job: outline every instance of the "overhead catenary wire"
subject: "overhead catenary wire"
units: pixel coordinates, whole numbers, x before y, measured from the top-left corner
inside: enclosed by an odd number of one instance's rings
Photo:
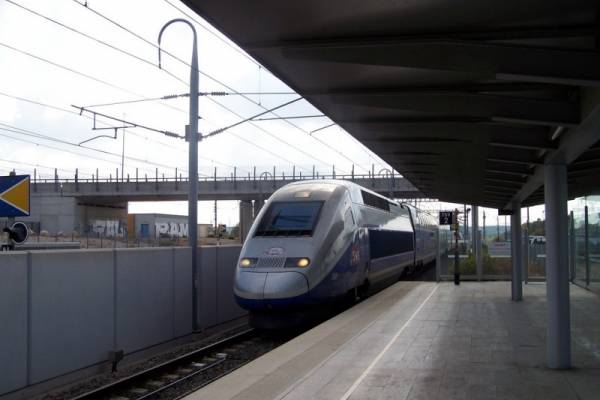
[[[190,15],[172,3],[168,0],[163,0],[168,4],[175,9],[198,24],[203,30],[210,34],[235,51],[257,66],[262,67],[259,63],[241,49],[234,45],[229,42],[210,29],[205,26],[195,19]]]
[[[51,105],[38,101],[17,96],[2,92],[0,92],[0,95],[40,106],[75,115],[79,115],[79,112]],[[287,162],[294,164],[288,160],[269,150],[237,135],[233,135],[243,141],[279,158]],[[186,151],[182,149],[178,149],[163,142],[154,140],[145,136],[136,133],[131,130],[129,133],[144,139],[154,141],[160,144],[186,153]],[[236,168],[234,166],[220,162],[211,158],[208,158],[200,156],[199,158],[210,161],[210,162],[232,168]],[[108,127],[114,127],[102,121],[98,121],[98,123],[106,124]],[[82,115],[89,119],[93,119],[93,117],[86,115]],[[248,172],[250,171],[244,168],[239,168]],[[80,147],[87,148],[87,147],[80,146]]]
[[[80,114],[86,112],[94,115],[94,122],[96,121],[95,116],[97,115],[118,122],[125,124],[129,124],[128,128],[139,128],[163,134],[168,136],[182,139],[186,137],[169,131],[161,130],[130,121],[119,118],[106,114],[91,110],[82,106],[72,105],[72,107],[80,110]],[[233,124],[212,131],[204,135],[200,134],[200,139],[204,139],[218,134],[247,122],[251,121],[256,117],[261,116],[272,111],[285,107],[298,101],[302,100],[302,96],[292,100],[255,115],[241,120]],[[114,127],[115,131],[124,127]]]
[[[162,100],[168,100],[180,98],[185,98],[189,97],[189,93],[185,93],[183,94],[174,94],[157,97],[141,99],[131,100],[127,100],[105,103],[96,104],[90,105],[85,106],[85,108],[100,107],[109,106],[120,105],[144,102]],[[236,93],[219,91],[212,91],[210,92],[201,92],[197,95],[202,96],[220,96],[243,95],[265,94],[266,95],[295,95],[295,92],[269,92],[265,93],[253,92]]]
[[[311,135],[315,133],[326,129],[333,126],[337,125],[336,123],[332,123],[327,125],[316,129],[311,131],[310,132]]]
[[[256,121],[270,121],[274,120],[291,119],[300,119],[321,118],[329,118],[325,115],[323,114],[319,114],[317,115],[300,115],[281,117],[275,117],[257,118],[253,120]]]
[[[388,164],[378,156],[379,160],[375,159],[371,154],[371,153],[365,145],[358,140],[352,135],[349,135],[354,142],[362,149],[365,154],[375,162],[384,164]],[[311,131],[310,132],[311,137],[314,133],[322,131],[334,126],[338,126],[341,130],[342,128],[336,123],[334,122],[332,123],[324,126]],[[359,165],[358,166],[364,169],[369,169],[363,167]],[[391,166],[389,167],[393,169]]]
[[[292,100],[272,108],[268,110],[255,115],[244,119],[228,126],[215,130],[201,137],[204,138],[202,139],[216,135],[234,127],[253,120],[255,118],[263,115],[278,109],[282,108],[299,101],[302,100],[302,96]]]
[[[169,0],[163,0],[168,4],[193,21],[203,29],[210,33],[229,46],[243,55],[256,65],[259,67],[259,75],[261,70],[264,69],[261,65],[244,52],[238,49],[216,34],[207,28],[195,18],[170,2]],[[300,130],[311,137],[313,136],[304,129],[289,121],[290,118],[286,118],[274,113],[273,114],[286,123]],[[353,163],[354,161],[318,138],[314,137],[312,138],[316,140],[327,147],[341,155]],[[372,159],[376,161],[370,154],[370,151],[365,146],[361,144],[360,148]],[[261,101],[255,102],[249,98],[244,96],[245,99],[261,107],[262,107]],[[208,75],[205,75],[214,81],[230,89],[228,86]],[[181,62],[185,63],[183,60],[177,59]]]
[[[6,93],[0,91],[0,95],[17,100],[39,106],[73,115],[80,116],[79,112],[42,102]],[[187,150],[176,147],[164,142],[146,136],[130,130],[127,135],[132,135],[145,140],[149,140],[153,142],[167,147],[183,153],[187,153]],[[231,168],[236,168],[235,166],[224,163],[214,159],[201,156],[199,158],[216,164]],[[111,128],[115,127],[102,121],[97,121],[97,123],[105,125]],[[86,118],[92,120],[94,117],[87,115],[82,116]],[[236,167],[242,170],[249,171],[242,167]]]
[[[10,0],[11,4],[18,6],[27,11],[56,24],[72,32],[76,33],[96,42],[102,44],[122,53],[132,57],[139,61],[145,62],[150,65],[157,65],[136,55],[122,50],[115,46],[84,33],[32,10],[22,6]],[[118,86],[112,84],[106,81],[70,68],[16,48],[6,44],[0,43],[3,46],[52,65],[80,75],[98,82],[126,92],[131,93],[137,96],[144,97],[143,96]],[[295,148],[312,158],[316,159],[320,162],[326,164],[328,163],[304,152],[296,147],[287,142],[283,141],[275,136],[269,133],[273,137],[287,145]],[[156,47],[156,45],[109,19],[103,16],[102,17],[116,24],[116,25],[148,43]],[[232,90],[233,89],[209,75],[201,71],[198,71],[210,79]],[[255,104],[255,102],[240,92],[234,91]],[[215,102],[232,113],[232,110],[218,102]],[[165,52],[175,58],[187,65],[188,64],[169,53]],[[345,158],[350,159],[341,152],[333,149]],[[255,142],[245,141],[256,146]],[[331,148],[332,147],[323,142],[326,146]],[[290,162],[290,160],[285,159],[286,162]],[[184,83],[181,79],[177,79],[181,82]],[[261,105],[262,109],[267,109]],[[266,132],[263,128],[258,128]],[[179,112],[184,110],[177,109]],[[258,146],[257,146],[263,150],[268,151]],[[240,115],[234,112],[235,115]],[[96,14],[100,15],[97,11]],[[237,136],[239,139],[243,139]]]
[[[0,133],[0,137],[2,137],[17,141],[31,144],[51,149],[57,151],[75,155],[89,158],[105,162],[119,166],[121,162],[113,161],[80,153],[71,151],[63,148],[60,148],[26,139],[15,137]],[[0,131],[10,132],[20,134],[24,134],[17,130],[9,129],[0,127]],[[152,170],[148,169],[146,170],[149,172]]]
[[[94,77],[80,72],[46,59],[10,46],[0,42],[0,45],[43,62],[47,63],[56,67],[84,77],[107,85],[113,88],[127,92],[140,97],[145,97],[129,90]],[[234,136],[243,141],[268,153],[290,164],[296,164],[288,159],[255,143],[254,142],[241,137],[240,135],[234,134]],[[174,107],[170,107],[176,110],[184,112],[183,110]],[[291,145],[279,139],[278,140],[290,146]],[[235,114],[240,117],[240,114]],[[271,134],[272,137],[277,137]],[[224,106],[219,103],[219,105]]]
[[[79,113],[75,111],[57,106],[52,105],[42,102],[10,94],[0,91],[0,95],[17,100],[28,103],[58,111],[74,115],[79,115]],[[92,117],[86,115],[85,117],[91,119]],[[100,123],[105,124],[102,120],[97,122]],[[113,127],[107,124],[106,124],[108,126]]]
[[[186,137],[180,134],[165,130],[162,130],[138,123],[129,121],[102,113],[91,110],[89,110],[84,107],[75,105],[70,105],[73,107],[80,110],[81,113],[85,112],[104,117],[104,118],[112,120],[116,122],[120,122],[124,124],[129,124],[128,128],[140,128],[165,135],[165,136],[183,139]],[[119,127],[115,127],[115,129],[119,129]]]
[[[100,17],[116,26],[153,47],[158,49],[159,46],[121,24],[104,15],[88,6],[84,7]],[[309,154],[285,141],[261,127],[251,123],[253,126],[279,141],[312,158],[326,165],[331,163],[319,159],[314,156]],[[198,68],[197,72],[229,90],[236,93],[241,93],[218,79],[199,69]],[[344,154],[318,138],[313,138],[322,144],[353,163],[356,163]],[[237,116],[243,119],[243,117],[226,106],[212,98],[208,97],[209,100]],[[162,52],[168,55],[186,66],[191,67],[189,63],[163,49]],[[286,120],[278,114],[272,113],[281,118],[287,123],[311,137],[309,132]],[[266,110],[267,108],[251,99],[247,95],[240,94],[242,98]],[[196,19],[188,15],[184,12],[178,9],[181,12],[197,24],[201,25]],[[83,7],[85,5],[76,0],[72,0]]]
[[[309,136],[316,140],[323,145],[329,148],[354,164],[355,164],[355,161],[348,157],[340,151],[334,148],[327,143],[315,137],[312,137],[311,133],[287,120],[288,118],[281,116],[273,112],[271,113],[286,123],[303,132]],[[167,3],[187,17],[193,21],[199,26],[208,31],[212,33],[211,31],[206,28],[195,18],[174,5],[168,0],[163,0]],[[217,83],[231,90],[235,90],[230,87],[222,82],[207,74],[206,74],[199,69],[199,73],[203,74]],[[266,110],[266,108],[262,105],[260,101],[256,102],[246,96],[241,96],[251,102]],[[259,66],[259,80],[260,78],[260,71],[263,69],[261,65],[249,57],[255,64]],[[183,63],[189,66],[186,62],[175,57],[174,58]],[[364,152],[364,147],[362,147],[362,148]],[[219,37],[220,40],[224,40],[222,39]]]
[[[40,168],[55,171],[74,174],[77,171],[63,168],[59,168],[41,164],[37,163],[28,163],[16,160],[4,159],[0,158],[0,162],[8,163],[12,166],[14,164],[22,165],[27,167],[31,167],[35,169]],[[78,176],[85,175],[91,177],[93,174],[89,172],[81,171],[77,170]]]
[[[138,56],[102,40],[87,34],[67,25],[56,20],[24,6],[11,0],[4,0],[8,3],[20,8],[25,11],[58,25],[72,32],[87,38],[98,43],[108,47],[116,51],[126,55],[134,58],[141,62],[145,63],[156,68],[157,64],[156,64],[144,58]],[[185,81],[169,71],[165,70],[164,72],[171,76],[175,79],[179,81],[184,84],[186,83]]]
[[[93,76],[74,69],[36,55],[32,53],[25,51],[4,43],[0,42],[0,46],[4,47],[21,54],[45,63],[74,74],[99,83],[117,90],[125,92],[129,94],[143,98],[146,97],[130,90]],[[164,103],[160,104],[164,106],[183,113],[187,114],[187,112],[178,108]]]
[[[252,121],[248,121],[249,124],[255,127],[264,132],[269,136],[279,141],[284,143],[288,146],[305,155],[312,159],[316,160],[326,165],[330,164],[330,163],[321,159],[290,143],[284,141],[274,134],[266,130],[258,125]],[[240,118],[244,118],[243,116],[230,108],[215,100],[211,98],[208,98],[209,100],[233,114]],[[307,171],[310,169],[301,167]]]
[[[19,134],[40,139],[87,150],[112,156],[120,158],[123,155],[116,153],[91,147],[78,145],[77,143],[71,142],[30,130],[21,128],[8,124],[0,122],[0,125],[7,128],[0,127],[0,130],[2,130]],[[172,169],[175,167],[138,158],[137,157],[125,156],[125,159],[136,162],[168,169]],[[73,152],[66,149],[62,149],[35,142],[31,142],[34,144],[39,145],[61,151],[63,151],[85,157],[91,157],[103,161],[114,163],[113,161],[101,158],[93,157],[89,155]],[[187,172],[187,170],[182,170],[183,172]],[[116,164],[120,165],[120,161]]]
[[[71,106],[75,108],[81,110],[82,114],[84,112],[92,113],[118,122],[124,123],[131,124],[135,125],[133,122],[124,120],[120,118],[111,116],[107,114],[101,113],[86,109],[79,106],[73,105]],[[233,134],[238,138],[264,151],[269,153],[282,160],[294,165],[291,161],[281,156],[276,153],[269,150],[242,137],[239,135]],[[221,128],[218,132],[213,131],[208,135],[203,137],[203,138],[216,135],[216,134],[228,129],[232,129],[231,125],[230,127]],[[146,127],[142,125],[136,125],[138,127],[162,133],[165,133],[162,131],[160,131],[153,128]],[[238,125],[246,121],[242,121],[234,125]],[[183,136],[175,136],[178,137],[183,138]],[[170,134],[166,136],[174,136]]]
[[[53,167],[37,163],[33,164],[34,163],[29,163],[16,160],[12,160],[0,158],[0,162],[4,162],[6,163],[23,165],[36,168],[42,168],[52,170],[56,170],[62,172],[69,173],[71,173],[75,172],[73,170],[69,170],[62,168]],[[91,176],[92,175],[91,173],[81,172],[80,174]]]

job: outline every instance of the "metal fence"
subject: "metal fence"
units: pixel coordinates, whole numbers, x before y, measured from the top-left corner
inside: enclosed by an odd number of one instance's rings
[[[600,292],[600,196],[589,196],[575,200],[570,205],[572,209],[569,216],[569,261],[570,277],[572,282],[588,289]],[[496,239],[482,242],[482,270],[477,272],[475,259],[472,248],[472,237],[459,241],[459,271],[462,279],[469,280],[502,279],[511,279],[512,260],[510,248],[511,244],[510,240],[502,240],[507,236],[499,235]],[[527,229],[523,229],[522,243],[523,255],[523,281],[545,280],[546,274],[546,245],[544,236],[529,236]],[[454,273],[454,244],[452,234],[449,230],[441,230],[439,244],[439,263],[438,270],[439,278],[443,280],[452,280]],[[503,246],[505,251],[500,251]]]

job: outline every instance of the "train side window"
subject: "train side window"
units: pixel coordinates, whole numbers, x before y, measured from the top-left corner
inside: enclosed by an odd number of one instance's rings
[[[368,192],[361,190],[361,192],[363,199],[363,203],[366,205],[384,210],[390,212],[390,203],[385,199]]]

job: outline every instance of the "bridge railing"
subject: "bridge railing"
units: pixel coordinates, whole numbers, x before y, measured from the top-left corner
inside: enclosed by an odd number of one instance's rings
[[[274,179],[243,176],[200,177],[198,182],[211,182],[215,181],[222,182],[247,181],[295,181],[302,180],[325,179],[357,180],[366,179],[391,179],[383,175],[377,175],[361,174],[359,175],[338,174],[334,175],[315,175],[315,177],[304,175],[285,175],[279,176]],[[76,177],[72,178],[36,178],[31,181],[34,183],[77,183],[113,183],[117,182],[121,183],[136,182],[188,182],[188,177],[169,177],[165,176],[155,177],[133,177],[127,176],[123,178],[107,177],[99,178],[95,177],[89,178],[80,178]],[[396,180],[402,177],[397,175],[392,179]]]
[[[199,178],[199,182],[249,182],[270,182],[274,185],[278,182],[289,182],[301,180],[327,179],[358,180],[371,180],[371,186],[375,187],[376,180],[387,180],[389,188],[396,188],[401,176],[386,169],[376,174],[374,168],[366,174],[354,174],[354,168],[351,174],[337,174],[334,167],[331,174],[321,174],[314,169],[310,174],[296,173],[295,167],[292,174],[276,174],[275,166],[272,171],[257,172],[256,167],[246,175],[238,175],[235,167],[234,172],[224,176],[218,176],[216,167],[213,175]],[[35,169],[33,179],[34,191],[37,190],[37,184],[54,184],[57,190],[63,184],[75,184],[78,191],[78,184],[122,183],[171,182],[176,184],[188,182],[188,178],[178,174],[176,169],[174,175],[167,176],[163,173],[159,175],[157,168],[153,177],[145,173],[142,177],[137,168],[134,176],[119,174],[119,170],[115,169],[115,175],[109,174],[109,176],[100,178],[98,168],[91,178],[81,178],[77,168],[73,178],[60,178],[56,169],[52,178],[42,178],[37,176]]]

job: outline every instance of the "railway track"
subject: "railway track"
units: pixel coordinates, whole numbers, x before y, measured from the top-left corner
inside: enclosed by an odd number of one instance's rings
[[[120,400],[175,399],[179,399],[240,367],[281,344],[290,338],[284,337],[275,338],[256,331],[249,329],[171,360],[111,383],[72,398],[72,400],[97,400],[101,399]]]
[[[252,329],[247,329],[225,338],[170,360],[75,396],[60,396],[61,399],[68,398],[72,400],[95,400],[102,399],[115,400],[180,399],[206,385],[222,377],[282,344],[318,323],[343,311],[353,304],[345,304],[298,330],[284,332],[279,331],[276,337],[263,332],[258,332]],[[429,277],[433,268],[430,267],[404,279],[413,280],[434,280]]]

